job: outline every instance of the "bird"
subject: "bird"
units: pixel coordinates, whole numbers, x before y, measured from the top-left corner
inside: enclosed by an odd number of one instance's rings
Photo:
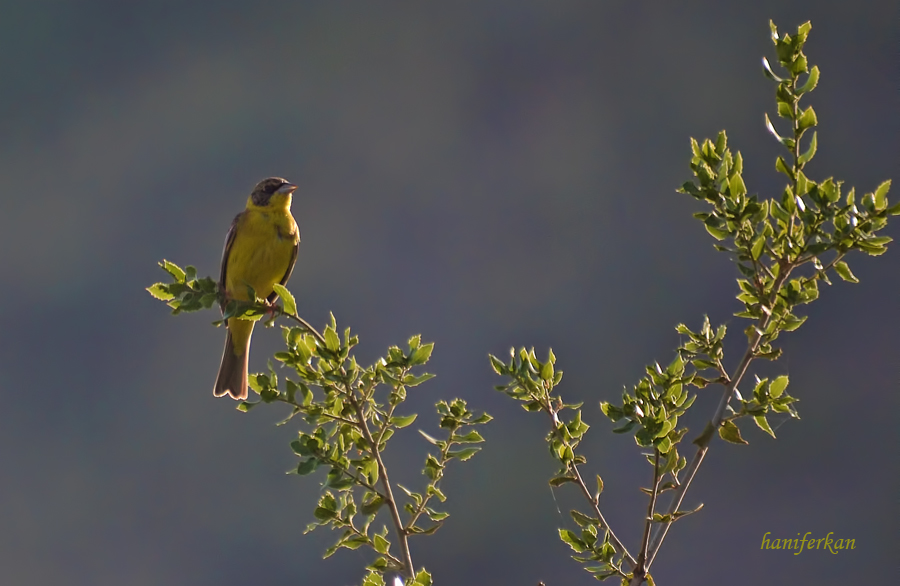
[[[229,300],[250,301],[250,286],[259,298],[273,304],[278,296],[273,289],[276,282],[285,285],[291,276],[299,251],[300,233],[291,211],[292,195],[297,186],[280,177],[268,177],[255,186],[247,200],[245,209],[234,218],[226,237],[221,264],[219,287],[225,294],[222,311]],[[214,397],[230,396],[236,400],[246,400],[248,393],[248,362],[250,341],[255,321],[229,317],[226,324],[227,332],[225,346],[214,389]]]

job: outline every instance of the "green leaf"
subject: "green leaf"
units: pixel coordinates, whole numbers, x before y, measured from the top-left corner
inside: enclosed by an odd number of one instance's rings
[[[177,265],[165,259],[159,263],[158,263],[163,269],[171,275],[176,282],[180,283],[184,283],[186,274],[184,270]]]
[[[558,487],[566,483],[576,482],[576,478],[572,476],[566,475],[562,475],[551,478],[548,482],[552,487]]]
[[[385,554],[387,553],[390,547],[390,543],[382,536],[376,533],[373,537],[373,547],[378,553]]]
[[[421,435],[430,443],[434,445],[441,446],[446,443],[433,437],[424,432],[425,431],[418,430]]]
[[[765,119],[766,127],[771,134],[780,142],[783,144],[785,139],[778,133],[768,116],[766,112]]]
[[[673,521],[678,519],[685,516],[690,515],[699,511],[704,507],[702,502],[699,506],[692,510],[680,510],[673,514]]]
[[[888,180],[881,183],[876,189],[874,193],[875,205],[876,209],[881,210],[887,206],[887,194],[891,185],[891,180]]]
[[[726,149],[727,143],[727,136],[725,130],[723,130],[718,133],[715,145],[715,150],[716,154],[722,157]]]
[[[845,261],[839,261],[834,265],[834,269],[843,280],[853,283],[858,283],[859,281],[857,277],[852,273],[849,267]]]
[[[337,352],[340,348],[340,341],[338,336],[334,328],[329,325],[326,329],[324,335],[325,340],[327,349],[333,352]]]
[[[736,174],[732,175],[729,181],[729,192],[732,197],[739,197],[746,194],[747,190],[743,180],[739,173],[734,173]]]
[[[810,142],[809,146],[805,152],[799,157],[798,162],[800,166],[803,166],[813,158],[816,152],[817,148],[817,132],[814,131]]]
[[[760,257],[764,248],[766,242],[766,238],[765,233],[761,233],[755,240],[752,245],[751,249],[751,253],[753,260],[758,260]]]
[[[776,160],[776,164],[775,166],[777,171],[781,172],[786,175],[789,179],[793,180],[794,176],[793,171],[789,169],[784,160],[781,156],[778,156]]]
[[[162,301],[167,301],[173,299],[175,296],[168,292],[166,284],[162,283],[156,283],[150,287],[145,289],[155,298]]]
[[[287,288],[280,284],[276,283],[273,287],[274,292],[282,299],[284,311],[290,315],[297,315],[296,303],[293,296]]]
[[[416,503],[416,506],[420,506],[423,501],[423,498],[421,494],[412,492],[404,486],[397,484],[397,487],[401,489],[405,493]]]
[[[370,570],[368,574],[365,577],[362,583],[362,586],[385,586],[384,579],[382,575],[377,573],[373,570]]]
[[[812,106],[809,106],[801,115],[798,121],[798,125],[800,132],[806,129],[817,125],[817,118]]]
[[[722,230],[718,228],[713,227],[707,224],[703,224],[708,233],[718,240],[721,241],[729,237],[730,235],[729,231]]]
[[[679,353],[675,358],[666,368],[666,374],[672,375],[680,377],[684,372],[684,362]]]
[[[493,420],[493,417],[486,413],[483,413],[468,423],[471,425],[484,424],[488,423]]]
[[[805,83],[797,89],[797,94],[803,94],[812,91],[817,85],[819,78],[820,72],[818,66],[813,66],[809,73],[808,77]]]
[[[559,529],[559,535],[561,540],[568,545],[577,553],[581,553],[590,548],[580,539],[580,537],[570,530],[563,529]]]
[[[772,429],[764,415],[758,415],[753,418],[757,426],[764,431],[774,438],[776,437]]]
[[[398,416],[390,418],[390,424],[398,428],[402,428],[406,427],[410,425],[414,422],[417,417],[417,414],[412,414],[407,416]]]
[[[412,586],[432,586],[432,577],[426,570],[422,569],[416,575]]]
[[[441,521],[449,517],[449,513],[437,511],[426,506],[425,510],[429,517],[433,521]]]
[[[741,436],[739,428],[731,421],[725,421],[719,428],[719,434],[722,439],[731,443],[740,444],[748,444]]]
[[[339,469],[332,469],[326,477],[326,486],[340,490],[353,486],[356,482],[354,479],[344,476]]]
[[[789,384],[789,376],[783,375],[774,379],[769,386],[769,391],[768,396],[774,399],[780,397]]]
[[[408,346],[410,351],[414,351],[421,343],[421,334],[416,334],[418,335],[411,336],[408,342]]]
[[[801,53],[795,57],[790,65],[789,70],[793,76],[797,76],[808,71],[808,65],[806,57]]]
[[[785,81],[775,74],[770,65],[765,55],[762,60],[764,70],[764,74],[770,79],[778,83]]]
[[[296,474],[301,475],[307,475],[311,473],[316,470],[319,465],[319,461],[314,458],[310,458],[300,462],[295,471]]]
[[[462,461],[466,461],[469,459],[482,449],[481,448],[475,447],[470,447],[457,450],[448,450],[447,455],[448,459],[452,459],[457,458]]]
[[[494,371],[499,375],[505,375],[507,368],[506,364],[496,357],[489,354],[489,360]]]
[[[553,379],[554,369],[552,362],[548,360],[541,368],[540,375],[541,379],[545,381],[550,381]]]
[[[370,501],[366,501],[364,500],[360,508],[360,512],[365,515],[371,515],[377,512],[385,502],[383,497],[380,495],[378,495]]]
[[[702,152],[699,145],[697,141],[692,137],[690,140],[693,155],[697,158],[702,159]]]
[[[481,434],[474,430],[473,430],[464,435],[459,435],[455,434],[451,437],[451,441],[455,443],[480,443],[484,441],[484,439]]]
[[[780,117],[787,118],[793,118],[794,113],[792,105],[787,102],[779,101],[777,103],[777,112]]]
[[[612,430],[614,434],[615,433],[622,434],[630,432],[637,424],[635,421],[629,421],[621,426]]]
[[[326,521],[337,517],[337,512],[320,506],[314,510],[314,517],[322,521]]]
[[[409,365],[412,366],[424,364],[428,361],[432,353],[434,346],[434,342],[421,345],[413,352],[409,359]]]
[[[799,316],[789,315],[784,318],[781,325],[781,329],[785,331],[794,331],[800,327],[808,318],[808,316]]]
[[[430,373],[424,373],[420,375],[416,375],[408,374],[403,378],[402,383],[407,386],[412,387],[417,386],[435,377],[435,375]]]

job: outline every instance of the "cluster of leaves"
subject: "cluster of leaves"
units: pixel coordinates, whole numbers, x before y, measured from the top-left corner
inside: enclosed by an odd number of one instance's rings
[[[222,319],[212,322],[217,326],[222,324],[228,319],[234,317],[255,321],[266,315],[270,316],[265,325],[269,326],[277,315],[266,305],[257,301],[243,301],[226,298],[217,281],[209,277],[198,278],[196,268],[190,265],[183,268],[167,260],[158,263],[160,267],[168,273],[173,281],[168,283],[158,282],[145,289],[155,298],[165,302],[172,310],[173,315],[199,311],[217,306],[223,308]],[[249,299],[256,299],[255,291],[248,286]],[[287,291],[280,285],[274,285],[280,291]]]
[[[160,267],[168,273],[173,280],[169,283],[158,282],[146,289],[155,298],[166,302],[174,315],[184,312],[193,312],[209,308],[219,303],[220,297],[219,287],[216,281],[208,277],[198,279],[196,268],[189,265],[183,269],[174,263],[164,260],[158,263]]]
[[[600,402],[601,411],[614,422],[625,419],[625,424],[612,430],[616,433],[628,433],[635,430],[635,440],[640,447],[654,447],[664,454],[674,453],[674,460],[670,466],[679,469],[684,467],[678,464],[677,450],[672,452],[688,429],[677,427],[678,419],[693,403],[697,396],[688,394],[686,386],[692,382],[693,374],[685,374],[685,363],[679,355],[665,370],[657,363],[646,368],[647,376],[643,378],[635,385],[630,393],[624,391],[622,406],[617,406],[607,402]]]
[[[677,446],[689,429],[678,427],[678,418],[690,408],[697,396],[689,394],[686,387],[694,382],[695,372],[686,373],[685,362],[679,354],[664,370],[658,363],[646,368],[647,375],[636,384],[630,392],[624,390],[621,405],[604,402],[599,403],[602,413],[615,423],[624,419],[625,423],[614,429],[613,433],[625,433],[634,432],[636,443],[641,447],[654,449],[653,453],[647,455],[649,462],[657,467],[661,482],[658,487],[657,494],[680,487],[678,473],[686,467],[686,458],[679,455]],[[655,518],[656,522],[673,520],[696,511],[677,511],[672,515]],[[671,475],[669,480],[662,480],[667,475]],[[642,489],[649,494],[650,489]]]
[[[761,201],[757,196],[749,196],[741,175],[742,165],[740,153],[732,157],[724,130],[713,143],[709,138],[701,144],[692,139],[692,169],[696,181],[687,182],[678,190],[710,205],[712,210],[694,214],[717,240],[727,242],[715,247],[732,255],[742,276],[738,281],[741,292],[738,297],[745,307],[737,316],[756,320],[760,325],[747,327],[747,336],[760,338],[755,357],[774,359],[781,354],[770,345],[781,331],[794,331],[806,320],[792,313],[795,306],[811,302],[818,297],[817,280],[830,284],[829,271],[850,282],[858,282],[843,258],[852,249],[875,255],[881,255],[892,238],[875,234],[886,226],[888,216],[900,214],[900,204],[888,205],[889,179],[861,198],[858,206],[854,188],[842,195],[842,182],[830,178],[817,182],[807,177],[804,170],[817,151],[817,137],[814,130],[805,150],[800,147],[807,132],[818,124],[813,107],[800,108],[801,97],[816,88],[819,78],[818,67],[809,68],[802,49],[811,27],[808,22],[799,27],[795,36],[786,34],[779,39],[775,25],[770,23],[779,64],[787,70],[788,77],[778,77],[764,57],[763,64],[766,75],[777,83],[776,98],[778,115],[791,122],[790,136],[780,135],[767,115],[766,124],[771,133],[790,152],[791,164],[779,155],[775,167],[789,179],[781,196]],[[815,268],[809,277],[789,279],[791,271],[808,263]],[[806,80],[802,84],[800,76],[807,73]]]
[[[772,37],[779,63],[787,72],[785,77],[777,76],[767,60],[763,59],[765,74],[778,84],[776,92],[777,114],[790,122],[790,134],[782,137],[766,115],[767,128],[790,154],[777,157],[775,168],[789,179],[781,196],[764,199],[749,194],[743,178],[742,154],[730,152],[724,130],[714,140],[691,141],[693,179],[677,189],[710,206],[694,215],[717,241],[715,248],[731,255],[740,274],[738,299],[744,308],[734,315],[752,321],[744,331],[748,340],[746,352],[732,372],[725,369],[723,345],[727,327],[712,328],[707,317],[697,333],[681,323],[676,330],[685,337],[673,362],[665,369],[656,364],[647,368],[647,376],[623,394],[621,403],[601,402],[601,411],[614,422],[625,421],[613,432],[633,433],[638,446],[653,449],[646,455],[653,468],[653,487],[644,490],[650,497],[644,537],[635,562],[603,523],[598,508],[594,517],[574,516],[582,534],[560,529],[561,538],[579,553],[590,551],[592,555],[575,558],[586,564],[601,560],[602,566],[587,568],[600,579],[615,575],[636,585],[651,578],[647,572],[672,522],[699,509],[680,511],[682,500],[715,432],[727,442],[746,444],[735,421],[750,416],[760,429],[775,437],[766,415],[773,412],[798,417],[793,398],[785,392],[788,376],[757,380],[751,398],[745,399],[737,388],[754,358],[776,360],[782,351],[773,345],[780,333],[797,330],[807,318],[795,314],[797,306],[815,301],[819,295],[818,281],[830,284],[829,275],[836,274],[845,281],[858,282],[843,257],[853,249],[879,256],[892,238],[876,234],[886,226],[888,216],[900,214],[900,204],[888,205],[889,180],[857,200],[854,188],[842,195],[842,182],[829,178],[816,182],[803,172],[818,150],[815,129],[818,122],[813,107],[800,108],[800,100],[818,85],[819,68],[810,68],[802,49],[812,26],[807,22],[798,27],[796,34],[780,36],[771,22]],[[598,499],[588,494],[576,467],[585,460],[574,451],[587,429],[576,406],[567,406],[552,391],[562,375],[553,371],[554,355],[544,364],[524,350],[507,365],[490,356],[495,372],[512,380],[499,388],[531,411],[545,411],[553,418],[548,442],[563,467],[553,483],[577,482],[594,505]],[[685,386],[702,388],[715,384],[724,387],[721,403],[702,434],[693,441],[698,449],[689,464],[676,447],[688,430],[677,426],[678,418],[694,403]],[[672,500],[665,512],[656,511],[656,497],[671,489]],[[557,415],[563,408],[574,408],[577,414],[566,424]],[[621,559],[629,560],[633,569],[630,575],[621,568]],[[618,565],[610,562],[612,550],[623,554]],[[607,528],[606,538],[599,540],[597,529]],[[649,540],[651,523],[657,523],[655,536]]]
[[[321,334],[297,316],[295,300],[286,287],[275,285],[283,306],[271,306],[262,301],[225,303],[224,318],[258,319],[264,315],[287,317],[300,325],[281,326],[286,349],[275,354],[275,359],[293,371],[294,378],[283,377],[283,385],[270,360],[268,372],[249,375],[249,385],[259,396],[259,400],[241,402],[237,408],[245,413],[261,404],[282,403],[292,407],[289,416],[277,425],[284,425],[299,415],[306,423],[290,446],[301,461],[288,473],[308,475],[323,467],[327,469],[323,491],[306,532],[322,526],[341,531],[338,540],[324,552],[327,558],[340,549],[371,548],[378,556],[368,567],[363,586],[381,586],[388,571],[406,575],[407,584],[431,586],[431,575],[423,569],[414,572],[408,544],[409,536],[434,533],[449,515],[432,506],[447,499],[440,486],[447,464],[453,460],[466,461],[481,449],[474,445],[484,441],[475,427],[491,421],[490,415],[471,412],[463,399],[437,402],[436,408],[444,440],[419,431],[436,450],[427,456],[422,472],[426,479],[423,493],[391,483],[381,456],[396,431],[414,424],[417,415],[398,413],[410,389],[432,378],[433,374],[411,372],[429,361],[435,344],[422,342],[419,335],[410,338],[405,349],[395,346],[370,366],[362,367],[351,353],[360,340],[346,328],[340,336],[334,316]],[[212,279],[197,279],[193,267],[183,269],[166,260],[159,264],[175,279],[173,283],[158,283],[147,289],[157,298],[166,301],[175,313],[201,310],[226,301]],[[381,510],[388,511],[401,552],[393,552],[387,523],[377,532],[371,526]],[[401,506],[394,495],[395,486],[405,493],[407,502]]]
[[[560,528],[559,537],[576,552],[575,559],[589,565],[585,568],[599,580],[616,574],[623,578],[627,575],[622,568],[623,560],[635,564],[633,559],[609,527],[599,509],[599,498],[603,489],[603,482],[600,476],[596,476],[596,491],[590,492],[577,467],[587,460],[575,451],[590,427],[581,419],[581,404],[565,404],[555,389],[562,379],[563,371],[554,369],[556,358],[551,349],[546,361],[542,362],[537,358],[534,351],[523,348],[517,353],[513,347],[510,352],[510,359],[507,364],[495,356],[488,355],[494,372],[510,379],[509,383],[494,388],[521,402],[524,410],[548,414],[551,422],[551,429],[546,438],[551,455],[558,461],[560,468],[549,482],[552,487],[570,483],[576,484],[592,507],[591,515],[575,510],[569,512],[581,530],[580,534]]]
[[[775,434],[766,417],[770,411],[786,414],[794,418],[799,417],[793,404],[797,399],[784,393],[789,381],[787,375],[777,377],[770,385],[768,379],[758,380],[751,400],[745,400],[734,385],[734,397],[741,402],[741,411],[735,411],[728,402],[725,406],[726,415],[721,421],[717,431],[721,438],[732,443],[746,444],[734,420],[748,416],[752,417],[757,426],[774,438]],[[692,331],[685,324],[679,324],[675,329],[689,339],[678,348],[680,358],[690,363],[695,370],[689,383],[702,389],[711,383],[728,386],[732,381],[723,364],[724,352],[722,346],[726,333],[726,325],[720,325],[714,333],[709,321],[706,317],[699,332]],[[715,428],[710,425],[694,443],[703,446],[707,444]],[[712,370],[717,377],[713,379],[704,378],[701,374]]]

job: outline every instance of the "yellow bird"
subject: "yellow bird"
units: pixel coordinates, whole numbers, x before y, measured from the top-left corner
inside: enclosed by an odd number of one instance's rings
[[[250,301],[248,287],[252,287],[258,297],[272,303],[278,298],[273,291],[274,283],[285,285],[290,277],[297,257],[300,239],[298,227],[290,211],[292,194],[298,187],[281,178],[273,177],[260,181],[249,196],[245,209],[234,218],[227,235],[222,258],[219,285],[224,289],[227,299]],[[237,400],[245,400],[248,394],[248,360],[251,335],[255,322],[230,317],[227,321],[227,336],[222,359],[214,389],[214,396],[220,397],[226,394]]]

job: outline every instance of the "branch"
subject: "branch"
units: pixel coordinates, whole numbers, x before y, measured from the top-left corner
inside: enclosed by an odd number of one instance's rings
[[[577,483],[581,489],[582,492],[591,504],[593,509],[603,528],[607,531],[610,542],[617,551],[623,554],[628,563],[635,567],[637,562],[635,560],[614,533],[611,527],[603,516],[599,508],[598,500],[591,494],[578,470],[577,465],[573,464],[571,466],[576,478]]]
[[[636,565],[634,569],[633,576],[630,582],[630,586],[640,586],[644,580],[648,566],[646,562],[647,558],[649,541],[658,492],[659,483],[661,479],[659,473],[659,461],[660,453],[658,448],[654,448],[654,454],[655,458],[654,465],[654,473],[653,486],[650,498],[641,547]]]
[[[426,490],[426,494],[423,497],[421,502],[411,516],[404,529],[408,532],[414,526],[418,519],[425,511],[427,505],[430,500],[436,494],[430,490]],[[439,475],[429,487],[433,486],[437,489],[437,483],[443,478],[443,467],[448,463],[447,456],[449,451],[453,443],[451,440],[456,429],[451,429],[450,434],[443,448],[440,453],[440,461],[441,467],[439,470]],[[432,522],[440,524],[442,522],[436,522],[432,520]]]
[[[675,513],[679,510],[685,495],[705,456],[714,434],[710,434],[701,440],[697,451],[685,471],[685,479],[677,489],[665,514],[672,516],[668,522],[663,522],[656,531],[649,548],[647,568],[651,566],[668,531],[674,520]],[[718,429],[724,418],[724,414],[729,403],[754,357],[765,330],[771,317],[769,313],[763,313],[758,322],[753,335],[743,356],[737,368],[725,386],[725,390],[712,419],[709,424],[714,430]],[[780,291],[795,266],[787,263],[783,268],[773,286],[770,305],[774,305],[774,299]]]
[[[379,448],[370,431],[360,403],[351,393],[349,399],[356,410],[364,437],[371,447],[372,454],[376,461],[379,471],[379,476],[386,496],[385,503],[389,509],[400,544],[403,560],[403,564],[406,576],[411,579],[416,578],[408,542],[408,535],[399,516],[399,510],[393,494],[386,468],[383,462]]]
[[[575,479],[583,494],[590,503],[601,525],[608,533],[610,542],[618,553],[622,553],[632,567],[636,567],[637,563],[622,542],[617,538],[608,522],[605,519],[599,508],[599,499],[594,496],[587,487],[576,464],[573,462],[568,465],[575,476]],[[553,427],[553,434],[558,433],[557,426],[562,425],[559,420],[558,416],[550,404],[549,398],[549,393],[547,393],[547,403],[543,408],[550,416]]]

